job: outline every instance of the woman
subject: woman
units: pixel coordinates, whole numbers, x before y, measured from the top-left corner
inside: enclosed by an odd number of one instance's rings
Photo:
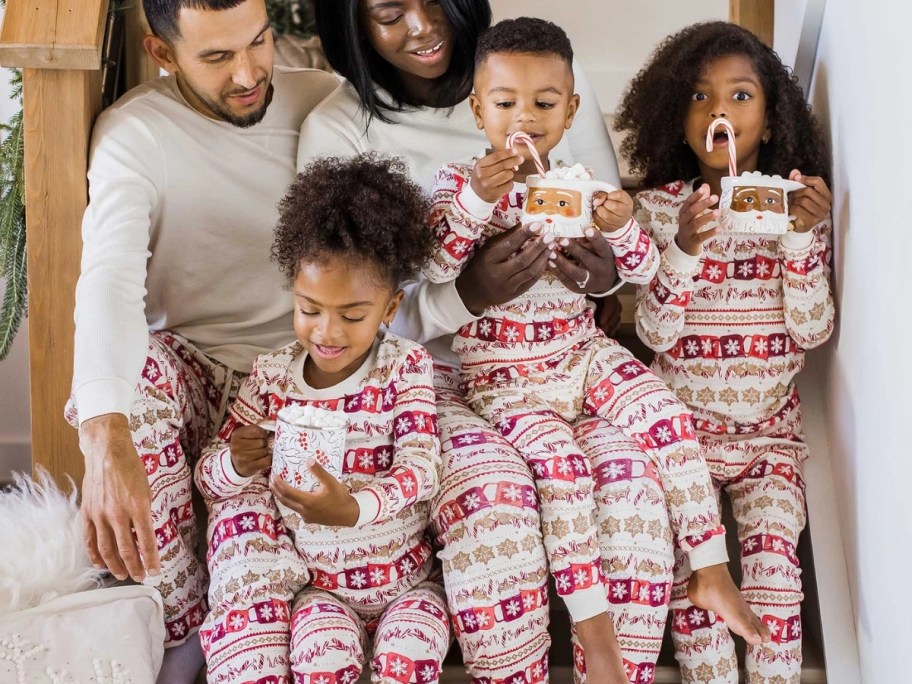
[[[456,362],[449,350],[449,335],[492,305],[502,303],[527,290],[548,266],[546,248],[528,229],[520,227],[490,242],[478,252],[454,285],[415,284],[397,320],[397,332],[425,344],[437,360],[436,384],[443,460],[440,498],[435,504],[434,529],[440,544],[449,603],[467,671],[475,682],[542,681],[547,677],[547,574],[533,481],[521,458],[492,427],[469,411],[458,388]],[[403,156],[415,181],[429,189],[435,172],[444,162],[476,155],[486,147],[485,135],[477,129],[466,100],[471,88],[476,38],[491,22],[488,0],[316,0],[318,30],[330,64],[349,80],[308,116],[301,133],[298,168],[320,155],[344,156],[370,150]],[[671,569],[670,535],[661,487],[646,474],[653,472],[644,453],[617,431],[595,419],[579,427],[578,442],[592,457],[599,509],[600,544],[618,638],[634,681],[649,682],[662,637]],[[574,69],[581,107],[573,126],[553,157],[593,167],[598,177],[618,185],[617,163],[594,95],[579,69]],[[596,296],[610,290],[617,280],[613,262],[597,258],[594,252],[574,243],[555,265],[576,283],[588,278],[586,291]]]

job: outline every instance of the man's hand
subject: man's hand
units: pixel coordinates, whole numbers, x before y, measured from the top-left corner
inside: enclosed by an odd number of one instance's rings
[[[272,453],[268,446],[269,432],[256,425],[244,425],[232,430],[229,446],[232,464],[237,473],[243,477],[252,477],[272,464]]]
[[[595,305],[594,317],[595,325],[605,333],[609,337],[614,337],[620,325],[622,313],[622,306],[617,294],[612,294],[604,297],[594,299]]]
[[[151,515],[151,494],[146,471],[133,443],[127,417],[120,414],[107,414],[84,421],[79,428],[80,447],[85,457],[86,472],[83,484],[81,510],[84,522],[84,536],[87,553],[91,562],[98,567],[105,567],[121,581],[129,576],[137,582],[160,573],[160,560]]]
[[[470,186],[477,196],[487,202],[494,203],[510,191],[513,185],[514,171],[523,161],[523,157],[513,149],[496,150],[477,160],[473,168],[470,180]]]
[[[583,294],[601,294],[616,286],[618,277],[612,248],[600,231],[590,227],[583,238],[561,238],[556,242],[551,257],[550,267],[559,280],[572,292]]]
[[[480,315],[486,308],[509,302],[527,291],[541,276],[547,267],[549,250],[538,234],[541,228],[534,228],[530,225],[517,226],[488,240],[474,255],[456,281],[456,289],[466,308],[475,315]]]
[[[310,471],[320,484],[314,492],[303,492],[293,487],[276,475],[272,477],[271,488],[278,501],[299,514],[306,523],[333,526],[353,527],[357,523],[360,513],[359,505],[346,486],[337,480],[316,462],[311,462],[308,467]]]

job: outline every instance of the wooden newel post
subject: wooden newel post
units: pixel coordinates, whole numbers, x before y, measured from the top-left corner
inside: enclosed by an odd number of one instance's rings
[[[109,0],[8,0],[0,40],[0,64],[23,69],[24,127],[30,343],[30,381],[33,465],[46,468],[61,483],[68,474],[80,485],[84,469],[75,431],[62,418],[72,376],[74,295],[81,255],[81,219],[87,203],[87,152],[93,123],[101,108],[101,54]]]

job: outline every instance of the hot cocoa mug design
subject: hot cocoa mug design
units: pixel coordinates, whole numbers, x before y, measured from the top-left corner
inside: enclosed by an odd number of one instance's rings
[[[340,479],[342,475],[347,431],[347,420],[333,412],[306,407],[290,406],[278,411],[273,449],[273,472],[297,489],[308,492],[314,491],[320,484],[308,469],[308,462],[311,457],[335,478]]]
[[[560,237],[576,238],[584,236],[586,230],[593,225],[593,200],[596,193],[615,191],[615,187],[605,182],[595,180],[548,178],[537,175],[531,175],[526,178],[527,189],[522,218],[524,224],[535,222],[542,224],[544,231]]]

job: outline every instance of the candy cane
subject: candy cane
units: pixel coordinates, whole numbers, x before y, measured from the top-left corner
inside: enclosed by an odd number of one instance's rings
[[[708,128],[706,138],[706,148],[707,152],[712,152],[714,148],[714,137],[716,129],[720,126],[724,127],[727,131],[728,137],[729,170],[729,176],[737,176],[737,165],[735,143],[735,136],[733,128],[729,121],[723,118],[717,118],[711,122]]]
[[[528,148],[531,154],[537,170],[540,176],[544,177],[545,171],[539,155],[534,145],[534,142],[528,134],[522,131],[516,131],[508,136],[506,143],[507,148],[513,148],[516,143],[524,143]]]

